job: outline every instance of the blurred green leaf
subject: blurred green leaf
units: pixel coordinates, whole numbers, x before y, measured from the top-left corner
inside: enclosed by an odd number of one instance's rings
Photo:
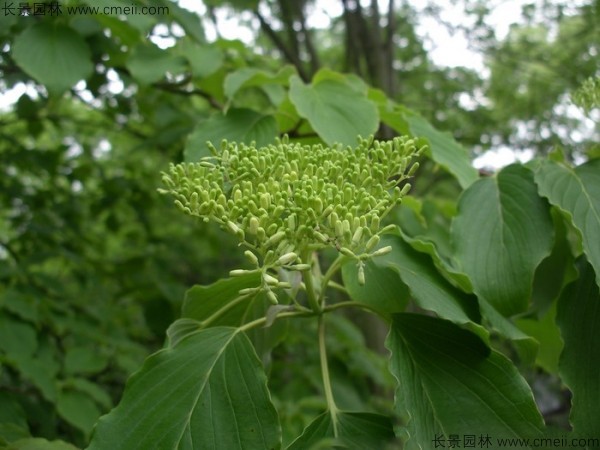
[[[143,43],[136,46],[132,51],[127,62],[127,68],[130,70],[133,77],[142,84],[151,84],[164,79],[167,73],[175,75],[185,72],[185,61],[182,57],[168,51],[163,50],[151,43]]]
[[[102,371],[108,363],[108,359],[98,348],[90,347],[78,347],[80,346],[66,349],[64,368],[67,374],[92,374]]]
[[[59,392],[56,404],[56,409],[59,415],[71,424],[83,432],[87,437],[101,414],[101,412],[95,402],[86,394],[80,391],[68,390],[64,390]]]
[[[24,30],[15,40],[12,51],[14,59],[23,70],[49,89],[52,93],[61,94],[81,80],[86,78],[92,73],[93,67],[91,59],[90,49],[84,39],[72,29],[66,26],[55,23],[42,22],[33,25]]]

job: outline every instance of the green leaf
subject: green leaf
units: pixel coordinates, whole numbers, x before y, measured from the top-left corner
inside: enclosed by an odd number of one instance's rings
[[[551,161],[542,161],[535,175],[535,180],[538,185],[540,194],[547,198],[551,203],[559,208],[571,218],[573,223],[582,235],[584,252],[596,273],[596,282],[600,286],[600,238],[600,159],[595,159],[573,169],[573,168]]]
[[[187,59],[191,67],[193,75],[196,77],[203,78],[215,73],[223,64],[224,58],[222,51],[218,48],[214,46],[202,46],[188,39],[183,39],[177,48],[180,54]]]
[[[74,379],[70,379],[65,383],[65,387],[69,387],[86,394],[103,408],[107,410],[111,409],[113,405],[110,396],[100,385],[83,378],[76,378]]]
[[[203,44],[206,40],[203,25],[198,14],[181,7],[177,3],[170,2],[164,2],[167,5],[169,13],[174,19],[184,30],[186,35],[192,38],[197,42]]]
[[[316,418],[292,444],[286,450],[301,450],[315,448],[344,448],[360,450],[382,448],[395,437],[390,418],[382,415],[370,413],[350,412],[338,411],[336,416],[337,426],[337,436],[334,435],[334,428],[331,414],[326,412]],[[319,446],[326,443],[327,447]]]
[[[488,435],[494,438],[535,438],[543,432],[543,421],[528,385],[510,361],[501,354],[487,347],[478,336],[446,320],[420,315],[403,313],[395,315],[386,344],[392,353],[390,363],[392,372],[399,382],[396,408],[397,412],[408,417],[407,425],[409,436],[406,449],[433,449],[436,436],[447,439],[449,435]]]
[[[475,296],[464,293],[453,286],[437,271],[430,257],[414,250],[399,236],[394,235],[383,236],[379,247],[390,245],[393,249],[389,254],[375,258],[374,263],[378,266],[384,268],[390,268],[395,271],[403,282],[409,287],[415,302],[420,307],[434,312],[439,316],[450,320],[475,332],[483,338],[487,339],[488,332],[481,326],[476,323],[479,318]]]
[[[328,144],[340,143],[346,145],[355,145],[358,134],[364,137],[376,133],[379,123],[379,117],[377,107],[367,97],[365,93],[357,92],[353,85],[336,80],[327,78],[307,86],[296,76],[291,76],[290,81],[290,101],[295,105],[300,116],[305,118],[324,141]]]
[[[142,368],[129,379],[121,402],[113,411],[100,419],[95,428],[89,450],[137,450],[174,448],[191,449],[209,448],[240,449],[278,449],[281,444],[281,433],[276,412],[271,402],[266,384],[267,380],[260,363],[247,337],[233,328],[217,327],[198,331],[179,341],[175,346],[159,351],[147,359]]]
[[[249,109],[237,109],[231,108],[224,114],[219,113],[212,116],[207,120],[199,124],[189,138],[184,151],[184,158],[186,162],[198,162],[202,157],[211,155],[205,142],[212,142],[216,147],[224,140],[249,143],[254,140],[258,148],[273,143],[278,133],[277,121],[271,116],[266,116]]]
[[[567,286],[559,299],[556,320],[561,331],[564,344],[564,349],[560,358],[559,371],[563,380],[573,394],[572,398],[571,419],[574,433],[580,436],[591,437],[597,435],[600,418],[600,410],[597,403],[600,398],[600,332],[600,290],[595,281],[597,275],[591,265],[584,261],[580,261],[580,278]]]
[[[409,126],[411,134],[417,137],[426,138],[429,143],[428,151],[431,155],[431,159],[448,171],[456,178],[463,189],[469,187],[478,177],[478,172],[471,164],[470,158],[464,147],[457,143],[449,133],[444,133],[437,130],[425,119],[416,113],[406,108],[401,108],[404,114],[405,119]]]
[[[344,285],[348,292],[352,300],[366,305],[382,313],[387,314],[404,311],[409,299],[409,290],[394,270],[388,268],[376,266],[373,261],[369,261],[364,265],[365,281],[365,285],[360,285],[358,281],[358,271],[355,263],[351,262],[342,266],[342,274]]]
[[[458,214],[452,223],[452,235],[454,242],[455,254],[460,270],[468,275],[478,297],[488,302],[503,315],[508,316],[526,311],[530,301],[535,270],[542,260],[551,253],[553,238],[553,225],[546,202],[538,196],[532,172],[520,165],[512,165],[505,168],[495,176],[482,179],[471,185],[462,195],[459,201]]]
[[[240,89],[248,87],[257,86],[261,87],[270,86],[278,86],[287,85],[289,79],[296,71],[290,66],[286,66],[277,73],[272,74],[262,70],[250,67],[244,67],[228,74],[224,81],[224,92],[227,98],[231,100]]]
[[[15,442],[11,442],[7,449],[8,450],[79,450],[75,446],[61,440],[48,441],[47,439],[41,438],[28,438],[24,439],[21,439]]]
[[[184,73],[186,64],[184,58],[176,55],[167,50],[163,50],[151,43],[143,43],[137,45],[133,50],[126,64],[132,75],[136,80],[142,84],[151,84],[161,80],[165,77],[166,73],[170,73],[174,75]]]
[[[4,351],[10,358],[23,359],[33,355],[38,346],[36,335],[36,330],[31,325],[0,311],[0,350]]]
[[[101,371],[108,365],[108,357],[101,352],[97,348],[89,347],[80,347],[82,346],[68,348],[65,355],[64,365],[65,371],[69,374],[93,374]]]
[[[86,394],[82,392],[71,390],[63,390],[58,395],[56,406],[57,411],[60,416],[68,422],[83,432],[87,436],[88,436],[101,413],[95,402]]]
[[[556,312],[556,307],[551,307],[541,319],[520,319],[516,320],[516,326],[523,331],[529,336],[533,337],[539,344],[539,350],[536,356],[535,363],[549,373],[555,374],[558,373],[559,358],[563,347],[563,342],[561,339],[560,331],[555,322]]]
[[[480,298],[479,303],[482,316],[489,322],[490,328],[497,332],[502,336],[512,341],[522,361],[526,364],[532,364],[536,359],[539,346],[538,342],[532,337],[526,334],[520,329],[509,319],[505,317],[499,312],[488,302]]]
[[[239,290],[247,288],[254,288],[260,286],[260,274],[255,273],[246,275],[221,279],[209,286],[195,285],[186,292],[184,302],[182,309],[182,318],[187,318],[196,320],[201,322],[207,319],[226,305],[232,302],[240,297]],[[250,303],[254,301],[256,297],[247,297],[231,307],[223,314],[216,318],[210,325],[234,326],[238,326],[242,324]]]
[[[182,313],[182,319],[175,322],[168,330],[168,335],[172,341],[171,345],[197,329],[209,326],[238,326],[259,318],[266,317],[270,303],[263,293],[248,297],[240,297],[239,290],[246,288],[254,288],[260,286],[260,275],[255,273],[244,276],[222,279],[208,286],[196,285],[186,292]],[[271,349],[278,345],[284,336],[287,328],[287,321],[276,321],[269,326],[253,329],[247,332],[248,336],[254,345],[258,354],[265,363],[268,359]],[[223,308],[225,308],[222,312],[216,313]]]
[[[56,22],[52,23],[43,22],[32,25],[26,29],[15,39],[12,50],[12,55],[15,61],[25,72],[44,85],[53,93],[61,94],[79,81],[88,77],[93,72],[93,67],[90,50],[84,39],[72,29]]]
[[[466,292],[472,293],[473,289],[468,276],[456,269],[450,239],[450,219],[434,201],[427,199],[421,202],[409,196],[405,198],[396,212],[401,234],[404,240],[413,248],[419,252],[430,255],[437,269],[446,279]]]

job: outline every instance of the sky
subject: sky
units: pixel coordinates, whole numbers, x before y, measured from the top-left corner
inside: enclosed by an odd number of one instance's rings
[[[486,76],[486,70],[482,55],[469,48],[469,42],[464,33],[458,32],[451,35],[447,27],[441,26],[433,17],[425,17],[416,29],[421,36],[427,37],[425,47],[434,63],[440,66],[455,67],[459,66],[473,69]],[[494,28],[497,40],[502,40],[507,34],[512,24],[519,20],[522,6],[533,1],[539,2],[542,0],[489,0],[488,5],[493,9],[488,18],[488,24]],[[533,152],[527,151],[516,153],[507,147],[500,147],[488,151],[474,160],[474,166],[478,168],[486,167],[496,169],[517,161],[525,162],[533,156]],[[254,34],[251,29],[240,24],[239,17],[230,17],[227,12],[218,9],[217,14],[219,34],[226,39],[239,39],[248,43],[252,42]],[[316,0],[314,13],[308,18],[310,28],[325,29],[331,25],[331,18],[342,14],[341,2],[332,0]],[[437,0],[436,4],[441,7],[444,20],[451,25],[469,25],[469,18],[464,13],[461,4],[452,0]],[[22,84],[7,92],[0,95],[0,110],[5,110],[15,103],[22,94],[26,92],[33,96],[37,95],[33,89]],[[197,0],[179,0],[180,6],[204,16],[207,11],[203,4]],[[207,19],[204,24],[208,40],[214,40],[217,32]],[[157,45],[167,47],[175,43],[153,39]],[[387,10],[389,0],[379,0],[380,10]],[[585,2],[582,0],[571,0],[570,6],[575,7]],[[367,7],[371,0],[361,0],[361,4]],[[415,1],[416,6],[425,2]],[[246,19],[253,20],[249,15]],[[114,80],[118,84],[120,80]]]

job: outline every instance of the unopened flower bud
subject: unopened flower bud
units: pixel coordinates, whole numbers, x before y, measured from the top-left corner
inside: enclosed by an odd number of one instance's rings
[[[390,246],[385,246],[387,247],[383,247],[375,251],[372,255],[374,257],[381,256],[389,253],[392,251],[392,247]]]
[[[257,266],[259,265],[259,261],[257,257],[252,251],[248,250],[247,249],[244,253],[250,263]]]
[[[287,265],[297,260],[298,256],[295,252],[290,252],[283,255],[278,259],[276,264],[279,265]]]
[[[378,244],[380,240],[380,236],[378,235],[373,235],[367,242],[365,246],[366,251],[370,251],[373,248]]]
[[[365,278],[364,266],[362,262],[358,264],[358,272],[357,277],[359,285],[364,286],[366,281]]]
[[[279,282],[280,281],[276,278],[265,272],[266,273],[263,273],[262,277],[265,283],[269,285],[277,285]]]

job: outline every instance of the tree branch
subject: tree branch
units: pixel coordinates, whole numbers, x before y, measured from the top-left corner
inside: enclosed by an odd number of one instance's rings
[[[259,11],[255,9],[254,14],[258,19],[262,30],[289,62],[294,65],[303,81],[308,82],[309,78],[305,70],[302,65],[302,63],[297,56],[293,54],[283,41],[272,28]]]

